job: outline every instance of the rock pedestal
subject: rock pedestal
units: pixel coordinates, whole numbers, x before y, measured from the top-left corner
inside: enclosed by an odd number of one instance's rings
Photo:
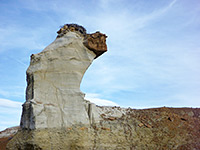
[[[31,55],[31,60],[30,65],[27,71],[27,78],[26,101],[23,105],[23,111],[21,121],[21,129],[32,129],[55,128],[59,128],[68,127],[74,124],[90,124],[90,116],[89,116],[85,106],[84,95],[80,90],[80,84],[83,76],[85,72],[95,58],[99,56],[99,54],[104,52],[107,50],[105,41],[107,36],[98,32],[91,35],[79,31],[85,31],[83,27],[76,25],[72,24],[70,25],[66,25],[59,30],[62,30],[54,42],[47,47],[40,53]],[[94,48],[98,48],[97,50]]]
[[[80,85],[83,75],[94,59],[98,57],[102,54],[107,51],[106,40],[106,35],[99,32],[92,34],[87,34],[85,29],[83,27],[76,24],[66,24],[57,32],[58,35],[55,41],[48,46],[40,53],[31,55],[31,61],[26,73],[27,77],[26,101],[23,105],[23,109],[20,126],[22,130],[18,133],[32,130],[31,133],[36,133],[36,131],[45,129],[50,130],[54,129],[59,130],[74,126],[89,126],[96,121],[98,122],[100,116],[95,109],[97,109],[95,105],[85,100],[84,99],[85,94],[80,91]]]

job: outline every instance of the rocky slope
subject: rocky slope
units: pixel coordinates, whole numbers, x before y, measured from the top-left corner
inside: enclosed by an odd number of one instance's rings
[[[188,150],[196,150],[200,149],[200,108],[169,108],[165,107],[161,108],[145,109],[138,110],[136,109],[124,109],[117,107],[97,107],[101,112],[102,121],[98,124],[94,124],[90,127],[86,126],[74,126],[60,130],[56,129],[48,130],[38,130],[37,132],[29,130],[25,130],[19,134],[19,132],[15,138],[22,138],[29,143],[30,149],[34,148],[30,146],[34,143],[33,137],[38,137],[34,140],[41,140],[41,143],[49,143],[42,145],[44,146],[37,149],[108,149],[112,150],[117,149],[129,149],[133,150],[134,149],[138,150],[143,149],[158,149],[169,150],[173,149]],[[1,150],[5,150],[5,145],[8,141],[13,135],[0,139],[0,144]],[[21,145],[20,140],[15,145]],[[115,109],[119,111],[119,113],[116,113]],[[43,135],[40,139],[38,135]],[[24,136],[25,134],[30,136]],[[50,145],[48,147],[44,145]]]
[[[7,145],[7,150],[72,150],[76,149],[87,150],[93,149],[100,150],[129,149],[187,149],[200,149],[200,130],[199,126],[200,120],[200,113],[199,109],[191,109],[187,108],[181,109],[166,108],[148,109],[142,110],[128,109],[117,107],[100,107],[84,99],[84,95],[80,90],[80,85],[83,75],[94,59],[98,58],[102,54],[107,51],[106,39],[106,35],[99,32],[91,34],[87,34],[85,29],[81,26],[74,24],[66,24],[58,31],[58,35],[55,41],[48,46],[40,53],[32,55],[30,65],[27,71],[27,80],[26,101],[23,105],[23,110],[21,120],[20,128],[15,136],[11,139]]]
[[[6,146],[10,139],[11,141],[12,138],[17,132],[19,128],[17,125],[16,127],[14,127],[8,128],[3,131],[0,131],[0,150],[5,150],[6,148]]]

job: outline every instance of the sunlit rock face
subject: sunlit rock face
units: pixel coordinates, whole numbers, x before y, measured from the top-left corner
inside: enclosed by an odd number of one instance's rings
[[[55,41],[48,46],[40,53],[31,55],[31,60],[29,68],[27,70],[27,78],[26,101],[23,105],[23,111],[21,119],[21,128],[24,129],[55,128],[61,128],[70,126],[74,124],[90,124],[90,116],[86,102],[84,100],[84,94],[80,90],[80,85],[83,75],[94,59],[107,50],[106,43],[106,35],[99,33],[95,33],[90,35],[86,34],[86,30],[82,27],[78,25],[74,24],[66,24],[58,31],[58,35]]]

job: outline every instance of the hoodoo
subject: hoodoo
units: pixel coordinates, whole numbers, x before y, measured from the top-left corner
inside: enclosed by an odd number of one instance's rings
[[[55,41],[48,46],[40,53],[31,55],[31,60],[30,65],[27,71],[27,78],[26,101],[23,105],[23,111],[21,121],[21,129],[31,129],[54,128],[63,128],[68,127],[74,124],[90,124],[90,117],[87,112],[85,107],[84,94],[80,90],[80,84],[83,76],[85,72],[95,58],[96,58],[106,51],[107,51],[106,40],[106,35],[99,32],[92,34],[86,34],[86,30],[81,26],[74,24],[66,24],[58,31],[58,35]]]
[[[76,24],[66,24],[57,31],[58,35],[56,39],[40,53],[31,55],[31,61],[26,73],[27,77],[26,101],[23,105],[23,108],[20,125],[21,131],[18,132],[23,132],[28,131],[27,136],[39,130],[52,130],[54,129],[59,130],[74,126],[84,126],[90,127],[92,123],[98,122],[100,120],[100,116],[97,111],[96,106],[88,101],[84,100],[85,94],[80,91],[80,84],[83,76],[88,67],[91,65],[92,61],[107,51],[106,39],[106,35],[99,32],[91,34],[87,34],[85,28]],[[26,144],[16,145],[22,149],[26,149]],[[33,143],[37,147],[41,147],[38,145]],[[10,146],[11,150],[12,146]]]

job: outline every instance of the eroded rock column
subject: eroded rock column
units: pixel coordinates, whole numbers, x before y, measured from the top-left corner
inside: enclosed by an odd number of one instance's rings
[[[86,34],[86,30],[82,27],[78,25],[74,24],[66,24],[58,31],[58,35],[55,41],[48,46],[40,53],[32,55],[30,65],[27,71],[27,78],[26,101],[23,105],[23,111],[21,121],[21,128],[24,129],[55,128],[61,128],[70,126],[74,124],[90,124],[88,113],[85,106],[84,98],[84,94],[80,90],[80,85],[83,75],[94,59],[101,55],[103,52],[107,51],[106,42],[106,35],[99,32],[92,34]]]

